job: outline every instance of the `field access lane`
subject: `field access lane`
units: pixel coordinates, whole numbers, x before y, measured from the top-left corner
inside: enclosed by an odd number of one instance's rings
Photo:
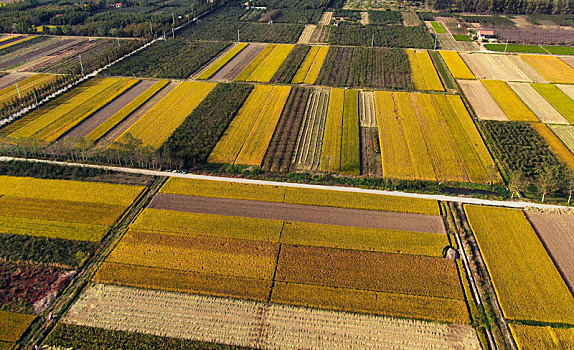
[[[245,217],[252,218],[280,220],[299,222],[382,229],[434,233],[445,233],[442,219],[438,216],[352,209],[291,204],[246,200],[192,196],[158,193],[150,204],[148,208],[179,211],[195,213]]]

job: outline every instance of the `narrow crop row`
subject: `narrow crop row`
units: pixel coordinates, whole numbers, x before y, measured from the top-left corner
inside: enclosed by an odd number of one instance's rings
[[[416,88],[419,90],[434,91],[444,91],[444,88],[427,50],[419,50],[407,49],[407,51],[412,73],[412,78]]]

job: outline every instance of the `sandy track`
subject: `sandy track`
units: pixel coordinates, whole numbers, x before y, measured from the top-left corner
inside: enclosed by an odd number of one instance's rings
[[[571,254],[574,252],[574,215],[570,214],[550,214],[534,212],[527,212],[527,216],[544,244],[546,248],[549,252],[571,291],[574,293],[574,255]]]
[[[262,349],[334,349],[377,349],[396,350],[441,349],[476,350],[480,349],[476,333],[471,326],[453,325],[412,320],[329,311],[249,301],[201,296],[161,291],[146,290],[117,286],[97,284],[86,289],[69,311],[63,321],[67,323],[163,336],[190,339]]]
[[[319,21],[319,24],[322,25],[329,25],[332,19],[333,13],[328,11],[323,13]]]
[[[324,89],[317,89],[312,92],[308,102],[296,145],[296,150],[292,161],[293,165],[292,169],[299,170],[316,171],[320,162],[323,139],[330,94],[330,90]]]
[[[152,80],[143,80],[137,84],[111,102],[78,125],[63,137],[61,140],[71,138],[83,138],[95,129],[102,123],[111,117],[120,110],[154,84],[156,82]]]
[[[213,214],[253,218],[280,220],[346,226],[433,233],[444,233],[444,226],[441,218],[437,216],[351,209],[313,206],[232,199],[190,196],[159,193],[150,204],[149,208],[208,214]]]
[[[0,90],[8,87],[11,85],[15,84],[15,83],[23,80],[28,77],[29,77],[29,75],[17,73],[11,73],[4,76],[0,77]]]
[[[317,27],[316,25],[306,25],[305,28],[297,42],[299,44],[308,44],[310,41],[312,35]]]
[[[382,161],[381,154],[378,131],[376,127],[367,128],[365,127],[361,127],[361,147],[362,151],[361,158],[361,175],[365,175],[369,177],[376,177],[378,178],[383,177]]]
[[[170,92],[180,83],[178,82],[171,82],[163,88],[145,103],[133,112],[130,116],[125,119],[111,130],[105,136],[101,138],[96,147],[106,147],[116,140],[118,138],[132,125],[138,120]]]
[[[542,122],[546,123],[569,124],[569,122],[547,101],[528,83],[509,82],[508,84],[517,94],[520,98],[528,107]]]
[[[210,80],[227,81],[233,81],[246,67],[266,46],[265,44],[250,44],[245,48],[230,61],[213,76]]]
[[[462,89],[464,94],[467,98],[476,114],[479,119],[490,120],[508,121],[508,119],[502,110],[480,80],[457,80]]]
[[[360,125],[363,127],[377,127],[376,108],[375,100],[374,96],[374,92],[369,92],[361,91],[359,97],[360,95],[360,101],[359,105],[360,109]]]

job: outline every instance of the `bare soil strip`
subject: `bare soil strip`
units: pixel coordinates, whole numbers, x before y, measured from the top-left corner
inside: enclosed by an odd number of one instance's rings
[[[438,349],[479,350],[480,346],[475,331],[471,326],[455,325],[394,318],[311,309],[307,308],[232,299],[209,297],[160,291],[144,290],[117,286],[97,284],[86,289],[64,318],[65,323],[125,331],[227,344],[260,349],[357,349],[401,349],[405,350]]]
[[[466,96],[479,119],[489,120],[508,121],[508,119],[502,110],[480,80],[457,80],[463,91],[465,96]]]
[[[360,125],[363,127],[377,127],[376,108],[374,92],[370,92],[360,91],[360,100],[359,104],[360,110]]]
[[[382,162],[381,154],[378,131],[376,127],[361,127],[361,147],[362,151],[361,158],[361,174],[370,177],[376,177],[378,178],[383,177]]]
[[[132,125],[138,120],[170,92],[180,83],[178,82],[171,82],[157,93],[145,103],[133,112],[130,116],[125,119],[111,130],[103,137],[100,140],[97,144],[97,147],[107,147],[118,138]]]
[[[136,98],[155,83],[157,81],[149,80],[143,80],[137,84],[114,100],[103,108],[98,111],[78,125],[63,137],[60,140],[72,138],[83,138],[94,130],[102,123],[111,117]]]
[[[299,170],[316,171],[320,162],[323,139],[330,94],[330,90],[324,89],[315,89],[308,101],[307,106],[297,141],[296,150],[292,161],[294,170]]]
[[[76,39],[74,42],[60,47],[53,52],[30,61],[17,67],[19,71],[35,71],[37,72],[50,71],[50,69],[45,69],[53,63],[78,54],[88,50],[94,46],[98,45],[97,41],[91,41],[84,39]]]
[[[322,25],[329,25],[331,21],[333,14],[333,12],[324,12],[321,17],[319,21],[319,24]]]
[[[19,55],[16,57],[7,61],[0,63],[0,69],[6,68],[14,65],[21,64],[34,60],[43,56],[49,55],[61,50],[77,44],[85,40],[86,39],[65,39],[63,40],[59,40],[47,46],[37,50],[33,50],[23,55]],[[25,49],[30,50],[30,47]]]
[[[237,45],[237,43],[232,43],[228,48],[224,50],[205,65],[197,71],[190,76],[189,79],[195,79],[202,74],[207,70],[214,64],[217,62],[230,51],[234,49]]]
[[[441,234],[445,232],[441,217],[424,215],[340,208],[313,206],[245,200],[190,196],[159,193],[150,204],[150,208],[185,212],[267,219],[357,227],[419,232],[437,233]]]
[[[574,292],[574,255],[571,254],[574,252],[574,216],[570,213],[553,214],[528,211],[527,216],[541,239],[545,247],[553,259],[558,269],[573,294]]]
[[[509,82],[508,84],[517,94],[520,98],[535,114],[543,123],[569,124],[569,122],[547,101],[528,83]]]
[[[317,27],[316,25],[306,25],[305,28],[297,42],[299,44],[308,44],[310,41],[312,35]]]
[[[8,87],[15,84],[15,83],[23,80],[28,77],[30,76],[28,75],[17,73],[11,73],[4,76],[0,77],[0,90]]]
[[[266,44],[250,44],[238,54],[212,77],[211,80],[226,81],[233,81],[249,64],[254,58],[258,56],[261,51],[265,48]]]

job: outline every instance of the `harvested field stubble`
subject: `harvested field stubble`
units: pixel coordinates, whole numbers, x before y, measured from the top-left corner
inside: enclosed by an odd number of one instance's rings
[[[479,119],[488,120],[509,121],[503,111],[486,88],[481,81],[458,80],[458,84],[460,85],[463,92]]]
[[[555,133],[558,137],[566,146],[570,151],[574,153],[574,126],[569,126],[571,125],[566,126],[558,125],[550,125],[551,130]]]
[[[360,91],[359,95],[360,101],[359,105],[360,123],[360,127],[377,127],[377,112],[375,100],[374,92]]]
[[[509,82],[508,84],[520,98],[536,116],[541,122],[557,124],[568,124],[568,121],[547,101],[528,83]]]
[[[359,90],[349,90],[345,90],[345,95],[343,116],[340,170],[342,174],[356,176],[360,175],[361,164],[360,159],[361,155],[359,123]]]
[[[509,120],[514,121],[538,122],[539,120],[516,94],[504,81],[492,80],[482,80],[482,82],[491,95],[501,108]]]
[[[310,309],[281,305],[154,291],[143,291],[122,287],[97,285],[87,289],[67,315],[64,322],[68,323],[144,333],[187,339],[200,339],[204,341],[265,349],[291,349],[295,346],[313,349],[324,348],[339,350],[360,346],[371,349],[392,349],[398,346],[405,350],[413,350],[437,346],[442,349],[451,350],[457,349],[474,350],[480,349],[476,333],[470,326],[435,323]],[[123,339],[118,331],[108,336],[99,331],[96,336],[103,341]],[[63,346],[76,345],[65,341],[57,344]],[[179,323],[173,320],[173,314],[178,314]],[[93,329],[81,334],[94,334]],[[74,327],[71,333],[76,334],[78,327]],[[329,337],[325,336],[325,329],[329,329]],[[98,305],[93,310],[91,305]],[[97,340],[87,338],[93,342]],[[49,338],[48,343],[53,344]]]
[[[532,87],[545,99],[566,119],[572,124],[574,124],[574,101],[560,89],[556,85],[548,84],[532,84]]]
[[[232,59],[225,65],[216,73],[209,79],[215,80],[232,81],[237,78],[240,73],[250,64],[250,62],[256,58],[267,45],[261,44],[250,44],[245,48]]]
[[[476,236],[480,249],[492,278],[499,302],[506,318],[512,320],[528,320],[547,323],[557,323],[574,324],[574,299],[541,242],[523,212],[519,210],[480,206],[464,206],[472,229]],[[506,243],[501,245],[501,241]]]

